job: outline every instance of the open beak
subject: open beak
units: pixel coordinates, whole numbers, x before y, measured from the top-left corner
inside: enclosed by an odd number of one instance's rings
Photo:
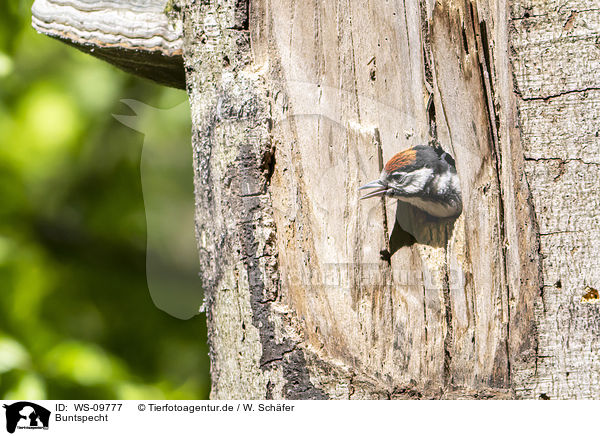
[[[375,189],[375,191],[369,193],[361,197],[360,200],[378,196],[380,197],[385,196],[389,189],[388,186],[384,185],[380,180],[375,180],[359,188],[359,190],[370,189]]]

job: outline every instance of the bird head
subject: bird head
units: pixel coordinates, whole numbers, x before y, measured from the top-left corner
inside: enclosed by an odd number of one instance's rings
[[[379,179],[371,182],[359,188],[360,190],[369,189],[375,189],[360,199],[389,196],[409,203],[435,217],[444,218],[459,216],[462,210],[462,203],[460,185],[455,166],[455,160],[439,146],[417,145],[394,155],[386,164]]]
[[[359,190],[370,189],[376,189],[360,198],[364,199],[379,196],[401,197],[415,192],[425,184],[427,180],[427,173],[431,174],[431,171],[426,168],[416,168],[417,158],[417,150],[414,148],[409,148],[393,156],[386,164],[378,180],[375,180],[359,188]]]

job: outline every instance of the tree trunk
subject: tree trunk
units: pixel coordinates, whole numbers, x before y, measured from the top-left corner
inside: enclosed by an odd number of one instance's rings
[[[541,245],[543,298],[536,308],[539,336],[534,369],[514,387],[518,395],[527,398],[600,398],[600,308],[597,288],[600,284],[600,251],[597,244],[600,231],[600,131],[598,125],[600,113],[600,7],[596,1],[588,0],[561,2],[554,0],[539,2],[531,0],[514,2],[511,6],[511,22],[512,60],[516,87],[518,117],[525,161],[524,174],[530,184]]]
[[[199,253],[207,302],[214,399],[251,398],[600,398],[598,285],[600,257],[596,245],[600,197],[598,135],[600,80],[600,11],[591,0],[550,1],[508,0],[388,2],[383,0],[308,2],[289,0],[189,0],[173,7],[183,21],[183,57],[192,112]],[[465,210],[456,221],[436,222],[408,205],[371,199],[359,202],[357,187],[379,176],[383,163],[401,149],[435,140],[456,158]]]

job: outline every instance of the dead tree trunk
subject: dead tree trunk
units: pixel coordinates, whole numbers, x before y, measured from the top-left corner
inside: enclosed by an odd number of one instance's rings
[[[188,1],[169,5],[173,29],[183,22],[183,58],[192,112],[199,253],[207,300],[213,381],[212,398],[600,398],[598,320],[599,255],[595,244],[600,226],[597,209],[600,200],[598,132],[600,10],[589,0],[572,0],[560,6],[555,1],[507,0],[390,2],[381,0],[309,2],[257,0]],[[357,187],[378,176],[383,162],[399,150],[436,139],[456,158],[463,194],[464,212],[454,223],[433,222],[416,209],[391,202],[358,202]],[[169,58],[169,69],[178,53],[170,46],[158,55]],[[62,25],[59,37],[81,45]],[[379,255],[385,249],[396,252],[388,261]],[[51,19],[42,30],[52,35]]]

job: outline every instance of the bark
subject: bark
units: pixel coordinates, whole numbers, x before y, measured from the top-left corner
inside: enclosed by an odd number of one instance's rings
[[[207,289],[212,351],[214,398],[263,397],[307,398],[508,397],[514,395],[512,376],[534,366],[536,341],[533,307],[540,288],[535,222],[522,169],[524,155],[514,126],[515,104],[507,49],[496,56],[491,52],[497,41],[508,42],[508,15],[503,5],[481,3],[392,5],[373,1],[365,7],[353,2],[321,3],[252,2],[248,29],[235,21],[244,2],[190,3],[184,9],[185,54],[198,166],[198,231]],[[401,149],[437,138],[457,159],[466,210],[455,223],[436,223],[404,204],[358,202],[357,187],[380,173],[382,162]],[[380,259],[379,251],[386,248],[396,252],[389,261]],[[394,248],[386,241],[396,233]]]
[[[536,307],[536,317],[539,323],[539,345],[536,355],[535,370],[518,385],[518,396],[529,398],[600,398],[600,364],[597,359],[600,352],[600,320],[598,292],[600,281],[600,259],[597,239],[600,232],[599,206],[600,202],[600,134],[597,121],[600,115],[600,8],[596,1],[576,1],[515,1],[511,6],[513,51],[512,55],[521,134],[524,151],[525,175],[529,181],[538,222],[541,246],[543,278],[543,300]]]
[[[598,117],[600,12],[590,0],[550,1],[512,0],[388,2],[384,0],[311,2],[256,0],[189,1],[174,5],[183,24],[183,55],[192,112],[198,243],[207,303],[214,398],[600,398],[598,355],[598,255],[597,244],[599,191]],[[463,191],[464,212],[455,222],[436,222],[401,202],[358,201],[357,187],[378,176],[384,162],[403,148],[436,140],[455,157]]]

